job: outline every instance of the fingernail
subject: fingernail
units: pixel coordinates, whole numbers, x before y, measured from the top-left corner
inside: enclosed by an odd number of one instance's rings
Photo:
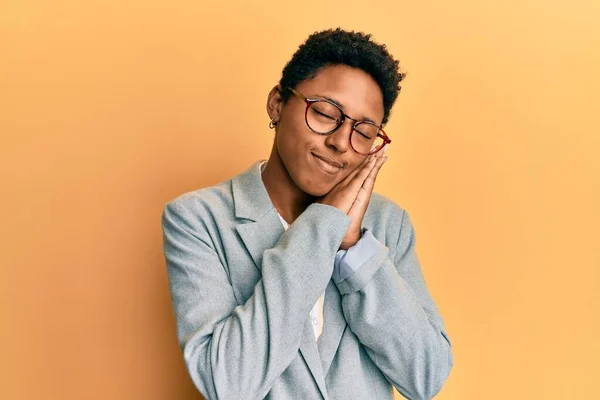
[[[385,153],[387,151],[388,147],[388,145],[386,144],[383,149],[383,153]]]

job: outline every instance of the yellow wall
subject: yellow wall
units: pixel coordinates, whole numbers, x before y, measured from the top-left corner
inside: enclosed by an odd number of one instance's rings
[[[371,32],[401,59],[408,76],[387,131],[394,142],[375,189],[408,208],[416,225],[419,251],[427,281],[445,319],[454,345],[455,367],[439,399],[599,399],[600,353],[600,212],[600,1],[430,1],[294,2],[231,3],[116,1],[108,2],[11,0],[0,3],[0,189],[2,193],[0,304],[0,399],[199,399],[186,374],[176,341],[161,246],[160,213],[165,202],[178,194],[227,179],[269,153],[272,136],[265,110],[266,96],[288,58],[311,31],[337,26]]]

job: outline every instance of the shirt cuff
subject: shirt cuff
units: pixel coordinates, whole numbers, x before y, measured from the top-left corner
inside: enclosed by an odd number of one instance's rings
[[[336,284],[341,282],[349,277],[377,252],[381,245],[380,243],[367,228],[363,228],[361,239],[353,246],[346,250],[340,250],[336,253],[332,278]]]

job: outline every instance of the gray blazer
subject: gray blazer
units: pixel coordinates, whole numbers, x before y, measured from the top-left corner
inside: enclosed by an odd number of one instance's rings
[[[415,251],[414,232],[407,213],[393,202],[378,194],[372,195],[363,223],[381,243],[377,252],[352,275],[336,285],[331,278],[335,256],[350,222],[345,213],[332,206],[313,203],[285,231],[263,183],[258,161],[243,173],[217,185],[184,194],[166,205],[162,217],[164,245],[172,303],[176,319],[178,340],[191,378],[198,389],[208,399],[238,400],[247,399],[393,399],[392,384],[408,399],[430,399],[440,390],[452,367],[451,347],[441,317],[426,287]],[[324,292],[324,331],[317,342],[309,320],[310,310]]]

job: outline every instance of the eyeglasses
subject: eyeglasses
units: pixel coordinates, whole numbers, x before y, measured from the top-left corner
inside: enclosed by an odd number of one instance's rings
[[[391,139],[389,139],[381,127],[370,121],[359,121],[348,116],[343,111],[338,105],[328,99],[318,98],[308,98],[289,86],[290,91],[301,98],[306,102],[305,119],[308,128],[315,133],[322,135],[330,135],[339,129],[347,119],[354,121],[349,140],[351,146],[355,152],[366,157],[379,151],[387,144],[391,143]]]

